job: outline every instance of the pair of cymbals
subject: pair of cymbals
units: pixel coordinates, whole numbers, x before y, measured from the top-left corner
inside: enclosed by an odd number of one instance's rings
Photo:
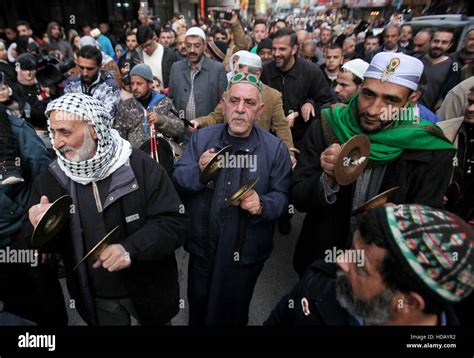
[[[113,229],[90,250],[79,262],[74,268],[73,271],[74,271],[84,262],[89,258],[92,257],[99,257],[102,252],[109,244],[114,232],[118,229],[119,226],[117,226]]]
[[[210,181],[216,177],[222,168],[221,160],[223,156],[227,153],[233,153],[233,147],[234,146],[230,145],[223,148],[215,154],[215,155],[209,162],[201,173],[200,176],[200,180],[202,184],[206,184]]]
[[[64,195],[53,202],[47,211],[42,216],[34,230],[31,239],[31,243],[33,247],[42,247],[57,235],[69,218],[70,212],[70,206],[72,202],[71,197],[67,195]]]
[[[228,198],[226,202],[223,206],[223,209],[230,207],[233,204],[239,200],[251,190],[252,190],[259,180],[259,177],[256,177],[252,179],[247,183],[238,189]]]
[[[369,161],[370,151],[370,142],[367,136],[360,134],[353,137],[343,145],[334,169],[337,183],[341,185],[348,185],[356,181],[359,175],[363,172]]]
[[[399,188],[398,186],[390,189],[380,194],[379,194],[372,198],[367,201],[352,212],[352,216],[354,216],[365,213],[369,211],[384,205],[387,203],[389,195],[398,190]]]

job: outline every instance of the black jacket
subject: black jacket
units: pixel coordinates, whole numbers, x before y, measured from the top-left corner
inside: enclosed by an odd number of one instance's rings
[[[303,277],[294,287],[290,293],[283,297],[271,313],[263,325],[270,326],[293,327],[298,326],[348,326],[355,322],[344,308],[341,307],[336,298],[336,274],[337,268],[336,264],[325,263],[323,260],[317,260],[310,267]],[[458,325],[459,322],[451,306],[444,312],[446,313],[447,325]],[[302,300],[307,299],[309,314],[304,314]]]
[[[176,56],[174,51],[168,47],[163,46],[164,50],[162,59],[161,70],[162,68],[163,84],[164,88],[167,88],[169,84],[169,79],[171,71],[171,68],[174,62],[176,62]],[[139,46],[133,51],[132,58],[132,63],[134,67],[137,64],[144,63],[143,56],[143,51]]]
[[[327,204],[324,198],[320,197],[320,178],[323,172],[320,163],[320,155],[328,145],[324,137],[321,121],[315,121],[308,130],[304,139],[304,144],[293,175],[290,189],[291,199],[298,211],[307,212],[295,251],[294,264],[295,269],[301,277],[311,263],[315,260],[324,257],[324,250],[335,247],[343,249],[347,247],[351,240],[349,227],[355,183],[348,186],[341,186],[335,204]],[[388,164],[379,193],[399,185],[400,189],[389,197],[389,201],[396,204],[407,203],[416,203],[436,207],[442,207],[442,199],[448,185],[453,168],[453,162],[454,150],[425,151],[405,150],[403,154],[396,160]]]
[[[113,173],[107,200],[103,204],[104,223],[108,232],[118,225],[118,232],[114,237],[112,243],[121,243],[130,254],[132,262],[131,266],[118,272],[138,313],[138,319],[142,325],[156,325],[168,322],[179,311],[179,290],[177,266],[174,251],[183,243],[185,235],[186,217],[180,213],[180,200],[165,170],[144,153],[134,149],[130,158],[130,166],[124,165]],[[68,290],[82,318],[89,324],[93,325],[97,324],[90,283],[85,265],[81,265],[76,271],[72,270],[84,253],[81,227],[77,213],[72,212],[69,221],[48,249],[63,252]],[[28,208],[38,203],[42,195],[46,195],[51,203],[62,195],[71,194],[69,188],[75,188],[59,167],[56,160],[34,180]],[[23,228],[22,237],[28,242],[33,228],[29,222]]]
[[[324,75],[318,66],[305,60],[296,57],[295,63],[288,73],[284,74],[278,70],[274,60],[264,65],[261,77],[262,82],[279,91],[282,93],[285,115],[289,114],[291,110],[300,114],[296,119],[292,132],[295,145],[301,141],[312,120],[311,117],[308,122],[304,122],[301,113],[301,107],[306,103],[311,103],[315,108],[316,117],[318,117],[322,105],[326,103],[331,102],[332,98],[330,94],[330,90]]]

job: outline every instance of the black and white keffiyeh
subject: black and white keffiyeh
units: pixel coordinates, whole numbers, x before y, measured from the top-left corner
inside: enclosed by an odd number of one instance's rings
[[[74,115],[71,119],[79,117],[87,121],[91,121],[97,135],[97,149],[93,158],[79,162],[74,162],[67,159],[60,151],[55,148],[58,159],[59,166],[71,180],[84,185],[107,178],[112,173],[127,162],[132,152],[132,148],[130,143],[122,138],[116,130],[111,128],[113,120],[112,116],[108,113],[105,106],[98,100],[82,93],[70,93],[64,95],[48,104],[45,114],[48,116],[48,126],[50,138],[54,148],[54,138],[51,132],[49,116],[52,111],[59,111]]]

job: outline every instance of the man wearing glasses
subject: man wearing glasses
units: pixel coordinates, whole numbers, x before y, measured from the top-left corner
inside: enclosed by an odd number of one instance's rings
[[[105,105],[110,115],[114,118],[117,111],[120,98],[120,88],[114,78],[114,74],[110,72],[101,71],[102,59],[102,54],[100,50],[93,46],[83,46],[80,50],[76,63],[80,70],[80,76],[76,76],[68,79],[65,84],[64,93],[83,93],[99,100]]]
[[[177,163],[172,177],[176,187],[183,197],[186,210],[190,219],[184,248],[190,253],[188,279],[189,324],[195,326],[245,326],[248,322],[249,306],[257,279],[266,260],[271,255],[274,221],[287,209],[291,164],[288,148],[282,141],[254,123],[263,113],[263,85],[255,75],[239,73],[232,78],[220,102],[224,112],[224,123],[203,128],[192,134],[190,141],[181,158]],[[216,152],[229,145],[233,146],[233,152],[218,156],[220,169],[217,176],[208,180],[200,176]],[[239,198],[232,199],[234,193],[240,188],[254,182],[258,178],[253,187]]]
[[[170,90],[168,95],[174,102],[175,108],[180,111],[188,120],[192,120],[198,117],[205,116],[212,112],[219,102],[224,91],[227,85],[227,80],[225,66],[204,56],[204,52],[206,48],[206,36],[200,28],[194,27],[188,30],[185,35],[185,44],[188,56],[187,58],[174,64],[171,70],[170,81],[169,86]]]

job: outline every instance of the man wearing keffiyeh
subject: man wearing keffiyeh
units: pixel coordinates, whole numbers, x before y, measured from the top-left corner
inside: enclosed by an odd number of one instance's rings
[[[47,246],[41,249],[47,251],[56,249],[62,252],[66,268],[69,291],[82,318],[90,325],[130,325],[130,315],[135,317],[141,324],[166,324],[178,311],[178,290],[177,272],[174,250],[180,246],[184,239],[185,218],[182,212],[179,198],[163,168],[142,152],[131,148],[130,143],[120,137],[117,131],[111,128],[112,118],[103,104],[94,98],[81,93],[65,94],[49,104],[46,111],[52,144],[57,154],[57,159],[35,179],[29,202],[29,223],[23,230],[22,237],[28,238],[51,202],[64,195],[69,195],[72,200],[69,222],[53,242],[55,248]],[[73,271],[73,267],[108,233],[116,229],[108,245],[97,258],[90,258]]]
[[[399,53],[384,52],[376,55],[365,72],[359,95],[355,96],[345,107],[333,107],[322,111],[321,121],[316,121],[307,132],[291,186],[292,199],[297,209],[307,213],[295,252],[294,266],[300,277],[315,259],[324,257],[325,250],[335,247],[345,249],[359,220],[350,216],[352,211],[376,195],[399,185],[398,190],[389,197],[389,201],[396,203],[415,203],[438,207],[442,207],[442,199],[448,185],[453,168],[455,149],[444,136],[438,127],[420,118],[411,101],[423,71],[423,64],[418,59]],[[335,180],[334,167],[344,143],[357,134],[365,134],[370,142],[369,164],[354,184],[340,186]]]

